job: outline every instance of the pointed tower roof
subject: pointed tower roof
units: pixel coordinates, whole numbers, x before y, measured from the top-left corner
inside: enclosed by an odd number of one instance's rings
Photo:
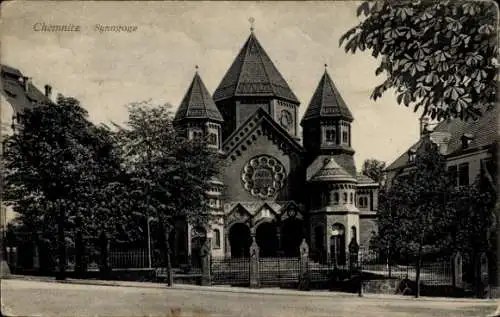
[[[323,166],[311,179],[311,181],[326,181],[347,182],[357,182],[357,180],[342,167],[337,163],[333,157],[329,157],[331,158],[326,159]]]
[[[190,86],[183,99],[175,115],[174,121],[179,121],[185,119],[209,119],[220,122],[223,122],[223,118],[215,104],[207,89],[197,71],[196,72]]]
[[[342,117],[351,121],[353,120],[353,116],[329,75],[326,69],[322,77],[307,109],[302,120],[303,121],[316,118],[325,117]]]
[[[297,98],[288,85],[283,77],[275,66],[272,61],[258,41],[252,31],[249,37],[220,83],[214,94],[214,100],[218,101],[237,96],[270,96],[284,99],[295,103],[299,103]]]

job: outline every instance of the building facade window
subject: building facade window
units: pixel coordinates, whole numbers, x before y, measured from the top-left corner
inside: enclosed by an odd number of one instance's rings
[[[334,204],[339,204],[339,193],[335,192],[334,195]]]
[[[212,208],[219,208],[219,200],[217,199],[210,199],[209,202],[209,206]]]
[[[408,153],[408,161],[411,163],[415,161],[416,155],[416,151],[413,149],[411,149]]]
[[[368,197],[364,196],[362,196],[358,198],[358,206],[361,208],[366,208],[368,205]]]
[[[346,204],[348,203],[348,194],[347,193],[343,193],[343,203]]]
[[[458,185],[461,186],[468,186],[469,184],[469,164],[467,163],[463,163],[459,165],[458,170]]]
[[[457,166],[455,165],[450,165],[452,166],[448,166],[447,170],[448,172],[448,176],[450,180],[451,185],[453,186],[457,186],[458,184],[458,175]]]
[[[220,249],[221,247],[221,237],[220,230],[218,229],[214,229],[213,234],[213,242],[212,244],[214,249]]]
[[[189,137],[191,139],[198,140],[202,139],[203,135],[203,132],[200,130],[191,130]]]
[[[328,127],[323,131],[325,131],[325,135],[324,140],[325,143],[336,143],[336,131],[335,127]]]
[[[216,146],[218,145],[218,141],[217,134],[215,133],[210,133],[208,137],[208,144],[211,145]]]
[[[345,129],[342,133],[342,141],[344,144],[348,144],[349,142],[349,136],[348,131],[345,131]]]

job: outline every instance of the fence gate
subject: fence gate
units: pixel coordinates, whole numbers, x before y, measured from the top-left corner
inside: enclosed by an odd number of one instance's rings
[[[217,285],[247,286],[249,286],[250,282],[250,258],[240,258],[212,257],[211,262],[211,272],[212,284]]]
[[[300,270],[300,258],[282,257],[284,258],[276,257],[259,258],[259,267],[260,285],[266,287],[297,287],[299,282]]]

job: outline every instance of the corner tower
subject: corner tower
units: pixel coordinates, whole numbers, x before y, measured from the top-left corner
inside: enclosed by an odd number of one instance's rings
[[[179,132],[185,137],[189,139],[205,139],[207,148],[222,154],[222,146],[221,129],[224,121],[198,72],[198,66],[196,66],[196,72],[188,89],[175,115],[173,122],[175,130]],[[213,236],[213,242],[216,249],[212,251],[214,255],[221,256],[224,245],[222,238],[224,235],[224,228],[220,220],[223,215],[223,205],[222,196],[224,185],[217,177],[213,177],[207,182],[211,185],[206,193],[206,197],[210,210],[211,215],[215,216],[215,220],[211,222],[204,227],[199,226],[195,227],[184,220],[179,220],[176,224],[178,234],[176,238],[179,249],[173,249],[180,254],[188,255],[183,260],[187,262],[189,258],[197,258],[200,256],[201,248],[210,235]]]
[[[336,263],[346,263],[346,252],[351,241],[356,241],[359,245],[359,210],[356,205],[357,182],[354,158],[354,151],[351,145],[351,124],[354,119],[350,111],[328,73],[326,68],[301,122],[303,128],[304,146],[308,156],[306,178],[309,201],[308,203],[312,253],[320,260],[327,260],[334,259]]]
[[[221,126],[224,121],[212,98],[198,73],[198,67],[196,67],[196,72],[192,81],[175,115],[173,123],[176,130],[181,131],[187,139],[200,138],[206,138],[208,147],[220,150],[222,142],[221,137]]]
[[[354,119],[351,112],[333,82],[326,69],[325,64],[325,71],[315,91],[308,107],[301,122],[303,130],[303,141],[304,147],[310,156],[311,161],[315,158],[322,155],[333,155],[342,167],[346,169],[351,175],[355,176],[356,174],[353,156],[354,152],[351,146],[351,124]]]
[[[238,54],[213,95],[214,100],[224,119],[223,138],[225,139],[259,109],[261,108],[277,122],[293,137],[298,137],[298,128],[297,124],[299,101],[289,86],[257,39],[252,28],[252,32]]]

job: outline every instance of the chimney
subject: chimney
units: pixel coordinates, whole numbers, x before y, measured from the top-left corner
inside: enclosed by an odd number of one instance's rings
[[[429,135],[430,140],[438,146],[439,152],[443,155],[449,154],[448,153],[448,147],[451,137],[451,133],[447,132],[442,132],[432,131]]]
[[[419,120],[420,120],[420,135],[421,137],[425,135],[428,131],[429,122],[429,118],[424,116],[421,116]]]
[[[45,90],[45,96],[49,99],[51,99],[52,88],[51,86],[47,84],[47,85],[44,86]]]
[[[32,80],[32,78],[30,77],[23,77],[23,81],[24,87],[25,92],[29,92],[29,88],[31,84]]]

